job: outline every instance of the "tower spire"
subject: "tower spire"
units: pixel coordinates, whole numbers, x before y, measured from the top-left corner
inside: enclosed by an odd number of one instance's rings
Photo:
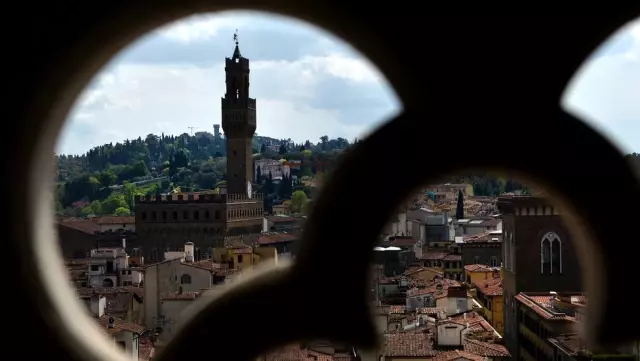
[[[236,29],[233,36],[233,40],[235,43],[235,49],[233,54],[232,59],[237,59],[241,58],[241,54],[239,48],[238,33],[238,29]]]

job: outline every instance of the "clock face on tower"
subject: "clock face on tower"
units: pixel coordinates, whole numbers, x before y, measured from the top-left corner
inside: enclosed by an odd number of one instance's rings
[[[248,181],[247,184],[247,197],[250,198],[252,197],[252,185],[250,181]]]

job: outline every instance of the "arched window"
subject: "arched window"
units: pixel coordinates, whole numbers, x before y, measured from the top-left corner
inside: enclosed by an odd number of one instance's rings
[[[112,279],[108,278],[106,279],[104,279],[102,283],[102,287],[104,287],[109,288],[114,287],[114,283]]]
[[[496,267],[498,266],[498,262],[496,257],[494,256],[492,256],[490,260],[490,266],[492,267]]]
[[[191,284],[191,276],[188,274],[182,274],[180,280],[182,285],[183,284]]]
[[[541,272],[542,274],[551,272],[551,240],[545,235],[541,241]]]
[[[544,236],[541,242],[541,255],[543,256],[542,261],[542,272],[555,273],[562,273],[562,243],[558,235],[553,232],[547,232]]]
[[[156,248],[153,248],[151,251],[150,257],[152,261],[157,261],[158,259],[158,252]]]
[[[563,270],[562,269],[562,243],[559,237],[554,233],[554,237],[551,242],[551,273],[561,274]]]

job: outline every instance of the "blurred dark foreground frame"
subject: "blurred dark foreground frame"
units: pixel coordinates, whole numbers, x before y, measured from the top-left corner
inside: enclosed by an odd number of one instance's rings
[[[366,274],[373,243],[394,209],[414,188],[443,175],[471,168],[504,169],[523,175],[543,188],[573,216],[566,220],[576,236],[591,305],[585,331],[590,340],[607,344],[640,339],[640,314],[629,309],[638,243],[625,227],[617,227],[623,208],[626,220],[640,219],[640,195],[637,179],[617,148],[591,128],[559,108],[561,94],[583,61],[617,29],[640,14],[638,6],[613,4],[581,5],[581,15],[574,15],[560,5],[528,8],[526,17],[517,10],[483,4],[474,7],[421,4],[421,11],[404,2],[374,4],[333,1],[218,1],[184,0],[84,2],[75,0],[62,3],[21,2],[4,14],[22,26],[10,36],[14,77],[9,77],[10,102],[6,105],[12,128],[5,141],[5,179],[10,216],[4,220],[8,234],[7,290],[8,314],[16,324],[27,325],[39,342],[30,349],[30,357],[84,360],[121,358],[117,354],[83,339],[82,324],[71,324],[76,307],[58,272],[47,175],[52,173],[51,156],[58,133],[75,98],[109,59],[141,35],[161,25],[196,13],[243,8],[274,11],[312,22],[351,43],[381,70],[401,99],[405,110],[355,148],[327,181],[307,223],[298,259],[291,269],[278,269],[242,284],[202,310],[158,357],[171,360],[205,357],[222,360],[252,359],[267,349],[300,339],[325,338],[371,347],[376,340],[365,302]],[[378,180],[360,176],[379,164],[393,164],[395,172]],[[25,334],[15,331],[7,344],[19,344]],[[313,310],[314,322],[301,322],[309,312]],[[490,157],[481,153],[491,143]],[[336,213],[341,220],[336,228]]]

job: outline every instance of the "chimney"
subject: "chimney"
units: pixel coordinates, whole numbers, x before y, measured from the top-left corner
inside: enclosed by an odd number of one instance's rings
[[[115,326],[115,321],[114,317],[109,317],[108,322],[108,328],[113,329]]]
[[[192,242],[186,242],[185,245],[184,249],[185,251],[185,261],[188,262],[194,262],[194,243]]]
[[[126,237],[123,236],[122,239],[122,246],[123,250],[126,250]]]

